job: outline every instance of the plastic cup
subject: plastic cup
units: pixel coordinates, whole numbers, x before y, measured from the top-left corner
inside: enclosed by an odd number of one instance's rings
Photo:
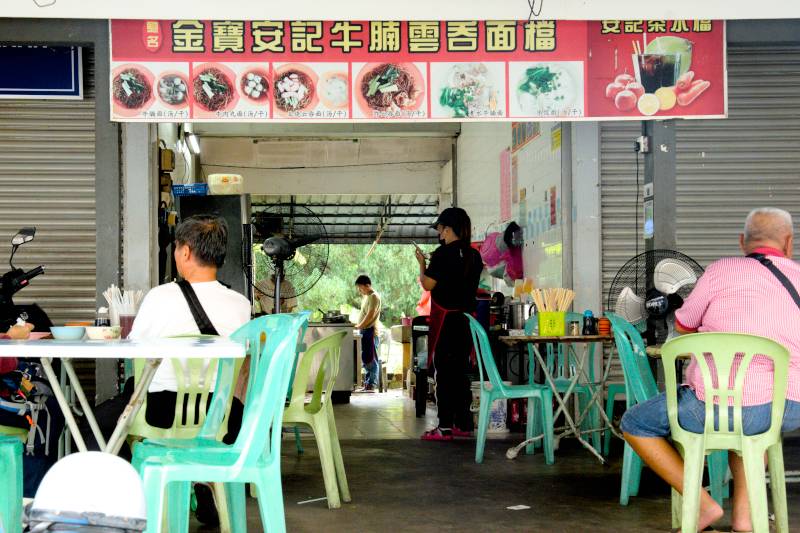
[[[131,331],[136,314],[120,314],[119,318],[121,330],[121,338],[126,339]]]

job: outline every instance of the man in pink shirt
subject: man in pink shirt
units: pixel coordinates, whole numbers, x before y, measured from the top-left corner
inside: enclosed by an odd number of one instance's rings
[[[681,307],[675,314],[675,329],[681,333],[704,332],[709,331],[747,333],[771,338],[787,347],[791,355],[783,431],[791,431],[800,427],[800,310],[788,290],[770,269],[757,259],[750,257],[722,258],[709,266]],[[683,487],[683,461],[666,438],[670,433],[665,393],[636,405],[624,414],[621,425],[626,440],[641,458],[661,477],[680,492]],[[790,214],[783,210],[771,208],[754,209],[748,216],[739,242],[744,255],[761,254],[776,266],[795,287],[800,287],[800,266],[792,260],[793,226]],[[743,399],[743,427],[745,434],[761,434],[769,427],[772,396],[772,371],[769,359],[756,357],[746,372]],[[686,371],[686,383],[678,390],[679,422],[684,429],[697,433],[703,433],[705,414],[703,382],[698,366],[693,359]],[[738,455],[730,452],[729,459],[734,481],[733,514],[733,531],[751,531],[751,524],[743,464]],[[698,530],[702,530],[723,516],[723,509],[703,490]]]

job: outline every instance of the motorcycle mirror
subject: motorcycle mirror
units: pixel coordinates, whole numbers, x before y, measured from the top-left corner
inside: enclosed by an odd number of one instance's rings
[[[33,240],[36,232],[36,227],[25,227],[20,229],[16,235],[12,239],[11,244],[14,246],[19,246],[23,244],[27,243]]]

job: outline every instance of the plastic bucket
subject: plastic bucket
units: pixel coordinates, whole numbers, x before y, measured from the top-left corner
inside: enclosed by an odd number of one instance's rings
[[[507,415],[507,399],[497,399],[492,404],[489,415],[489,422],[487,430],[488,433],[505,433],[510,432],[506,425]],[[477,429],[479,414],[481,381],[471,381],[472,402],[470,410],[473,412],[475,426]],[[486,389],[491,390],[492,386],[490,382],[485,382]],[[511,386],[511,381],[503,381],[504,385]]]

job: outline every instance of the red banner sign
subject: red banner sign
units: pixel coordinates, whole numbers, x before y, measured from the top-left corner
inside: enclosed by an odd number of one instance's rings
[[[114,20],[111,24],[111,117],[119,121],[219,121],[454,120],[595,120],[682,117],[724,117],[726,112],[725,29],[722,21],[410,21],[368,21],[356,22],[288,21]]]

